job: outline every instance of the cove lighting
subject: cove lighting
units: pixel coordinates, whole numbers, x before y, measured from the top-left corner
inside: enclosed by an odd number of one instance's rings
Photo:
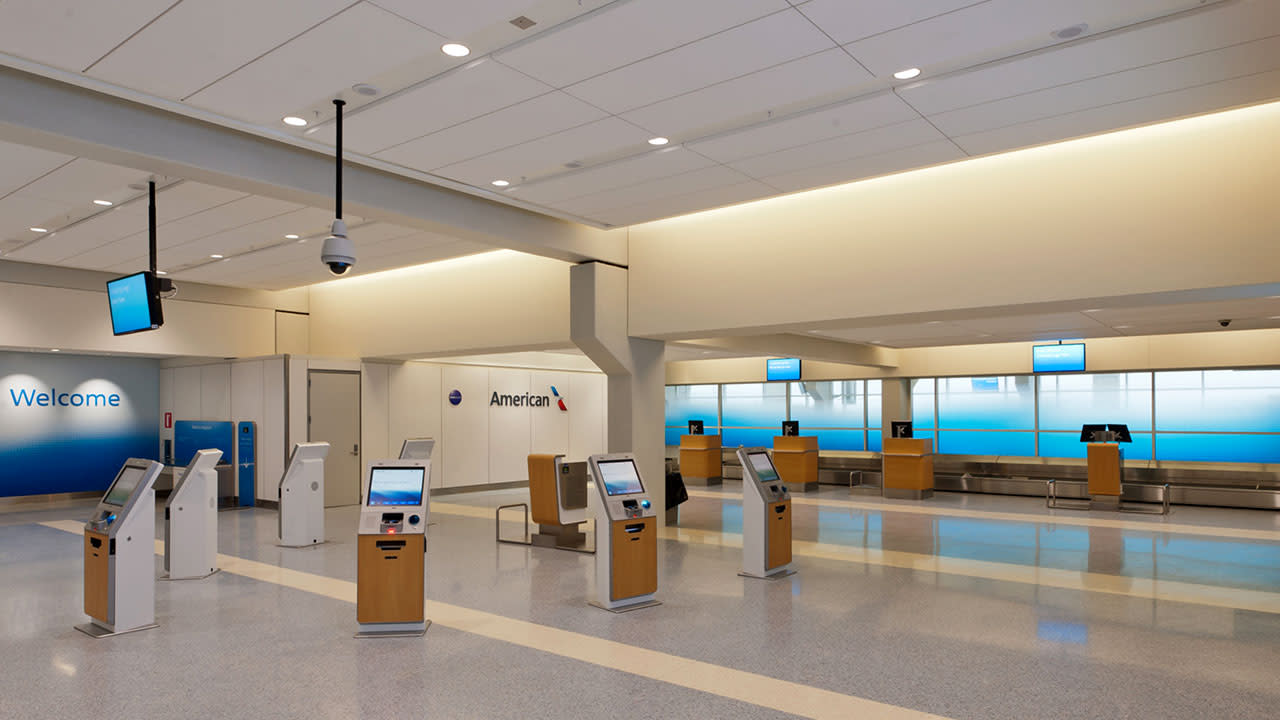
[[[491,184],[497,187],[506,187],[510,185],[509,181],[503,180],[494,180]]]
[[[648,140],[648,144],[656,146],[660,146],[665,145],[669,142],[669,139],[665,137],[655,137]]]
[[[33,232],[40,233],[46,233],[49,231],[45,228],[39,227],[30,227],[29,230]]]
[[[308,123],[306,119],[296,116],[286,116],[281,120],[287,125],[297,127],[305,127]]]
[[[452,57],[464,57],[470,54],[470,49],[464,45],[456,43],[447,43],[441,47],[442,52]]]
[[[894,78],[901,80],[907,80],[915,78],[921,74],[921,69],[912,67],[894,73]]]
[[[286,239],[295,240],[299,239],[301,237],[297,234],[286,234],[285,237]]]
[[[99,199],[96,199],[92,201],[94,204],[105,207],[109,207],[115,204],[111,201]]]

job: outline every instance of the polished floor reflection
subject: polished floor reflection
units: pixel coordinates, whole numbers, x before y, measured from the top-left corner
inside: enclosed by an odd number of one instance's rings
[[[795,503],[796,575],[776,582],[741,579],[741,486],[732,482],[719,489],[695,490],[660,547],[660,607],[617,616],[591,608],[591,555],[494,543],[494,507],[528,497],[520,490],[437,496],[428,541],[428,616],[437,622],[422,640],[354,641],[355,508],[329,510],[326,545],[299,551],[275,547],[275,513],[263,509],[219,514],[223,572],[203,581],[159,584],[156,630],[97,642],[70,629],[82,620],[79,522],[91,502],[0,510],[0,663],[0,717],[83,712],[143,717],[352,716],[424,717],[950,717],[954,718],[1275,717],[1280,697],[1272,672],[1280,650],[1280,526],[1274,513],[1177,507],[1167,519],[1045,510],[1037,499],[946,495],[916,505],[850,497],[845,488],[826,488]],[[518,511],[501,526],[505,536],[522,532]]]

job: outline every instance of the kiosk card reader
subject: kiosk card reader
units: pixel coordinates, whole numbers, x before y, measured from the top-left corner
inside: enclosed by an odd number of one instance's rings
[[[657,510],[648,494],[632,453],[592,455],[587,462],[599,496],[599,503],[593,503],[595,510],[596,553],[595,558],[597,599],[590,604],[615,612],[620,612],[661,604],[655,598],[657,587]]]
[[[103,637],[155,627],[155,494],[153,486],[163,466],[152,460],[132,458],[126,461],[85,525],[84,540],[84,610],[92,622],[75,627],[94,637]]]
[[[217,474],[215,467],[223,454],[220,449],[204,449],[198,451],[175,484],[165,504],[165,538],[164,567],[169,580],[197,579],[206,577],[216,572],[217,538]]]
[[[765,447],[738,448],[737,454],[743,473],[743,570],[740,575],[753,578],[775,579],[793,574],[790,565],[792,558],[792,528],[791,501],[788,490],[775,468]]]
[[[324,542],[324,461],[330,447],[328,442],[306,442],[295,445],[288,465],[281,479],[278,492],[278,533],[281,547],[304,547]]]
[[[370,463],[366,476],[358,532],[357,610],[358,638],[418,636],[424,634],[430,622],[425,619],[424,603],[425,587],[425,530],[428,524],[429,459],[403,459]]]

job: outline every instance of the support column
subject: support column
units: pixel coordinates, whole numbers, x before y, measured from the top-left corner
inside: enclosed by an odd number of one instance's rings
[[[882,379],[882,439],[892,437],[892,422],[912,421],[911,381],[907,378]]]
[[[663,361],[665,342],[627,336],[627,269],[593,261],[570,268],[571,339],[607,375],[607,452],[632,452],[658,511],[657,518],[660,525],[665,525],[665,518],[664,407],[665,366]]]

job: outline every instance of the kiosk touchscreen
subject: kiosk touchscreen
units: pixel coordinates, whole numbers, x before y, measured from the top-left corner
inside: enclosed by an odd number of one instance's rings
[[[154,614],[155,495],[153,485],[163,467],[156,461],[133,458],[126,461],[85,525],[84,610],[92,622],[75,627],[91,636],[102,637],[155,627]]]
[[[204,449],[197,452],[176,482],[166,502],[164,518],[165,522],[164,536],[165,540],[164,567],[169,580],[196,579],[206,577],[216,572],[217,538],[217,476],[215,467],[222,455],[221,449]]]
[[[399,459],[413,459],[430,460],[434,449],[435,440],[431,438],[409,438],[404,441],[399,455]]]
[[[372,463],[367,467],[358,532],[357,613],[358,637],[414,636],[424,634],[429,623],[424,612],[425,578],[424,560],[429,490],[429,459],[400,459]]]
[[[737,457],[743,469],[743,570],[741,576],[760,578],[778,578],[793,574],[790,565],[792,558],[792,528],[791,501],[788,490],[778,474],[766,449],[762,447],[737,449]]]
[[[279,486],[278,533],[281,547],[304,547],[324,542],[324,460],[329,450],[329,443],[325,442],[296,443]]]
[[[594,503],[595,513],[596,551],[595,556],[597,600],[590,604],[617,612],[660,604],[654,597],[657,589],[657,515],[631,453],[592,455],[587,462],[601,502]]]

